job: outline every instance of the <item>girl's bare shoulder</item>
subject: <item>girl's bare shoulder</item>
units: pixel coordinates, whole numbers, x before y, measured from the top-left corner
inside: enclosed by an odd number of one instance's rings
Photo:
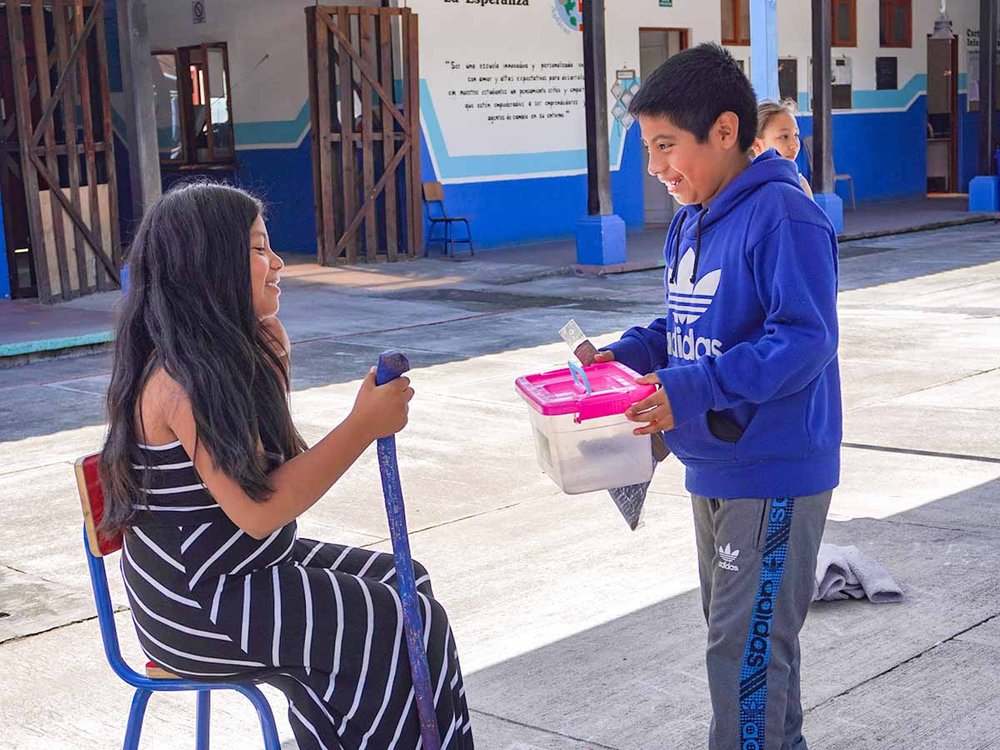
[[[139,432],[144,442],[151,444],[159,444],[174,441],[177,437],[169,426],[172,417],[178,408],[190,404],[189,398],[183,387],[161,366],[157,366],[150,374],[143,388],[138,408]]]

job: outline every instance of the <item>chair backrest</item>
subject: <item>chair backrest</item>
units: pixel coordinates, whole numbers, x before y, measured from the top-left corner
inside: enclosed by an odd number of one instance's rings
[[[443,191],[443,185],[439,182],[424,182],[422,185],[424,199],[429,202],[442,202],[444,198]]]
[[[436,219],[447,219],[447,215],[444,208],[444,200],[443,185],[439,182],[423,182],[422,187],[425,207],[428,217]]]
[[[98,530],[105,511],[104,495],[99,476],[100,453],[96,453],[77,459],[75,466],[78,488],[84,519],[84,523],[90,551],[95,557],[101,557],[119,550],[122,545],[122,534],[108,535]]]
[[[809,167],[810,175],[813,173],[813,144],[814,140],[812,135],[803,138],[802,140],[804,149],[806,153],[807,161]],[[833,175],[837,174],[836,168],[831,155],[831,164]]]
[[[141,680],[147,679],[133,670],[123,660],[120,650],[112,605],[103,557],[122,548],[123,543],[122,534],[108,535],[98,530],[105,511],[104,495],[99,476],[100,454],[91,454],[77,460],[75,466],[78,487],[84,519],[85,549],[105,653],[112,670],[127,683],[136,687],[144,686]]]

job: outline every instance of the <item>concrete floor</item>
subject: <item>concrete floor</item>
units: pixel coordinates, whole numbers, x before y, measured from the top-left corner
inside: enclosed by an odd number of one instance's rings
[[[685,750],[705,747],[708,703],[691,513],[679,465],[669,460],[654,478],[644,527],[630,533],[605,494],[565,497],[536,467],[524,408],[512,389],[515,376],[548,368],[568,359],[557,329],[571,316],[600,343],[662,312],[662,276],[656,271],[605,277],[553,276],[551,267],[476,262],[409,265],[356,270],[290,266],[283,281],[282,316],[293,340],[294,414],[307,440],[317,440],[348,412],[360,379],[384,347],[409,352],[417,394],[408,429],[397,438],[414,552],[433,572],[437,594],[450,611],[467,678],[477,746],[489,750]],[[856,545],[885,564],[906,592],[905,603],[879,606],[857,601],[814,605],[803,634],[805,729],[811,747],[843,750],[1000,748],[1000,511],[1000,236],[994,223],[850,243],[843,248],[841,309],[845,434],[843,483],[834,496],[826,540]],[[104,662],[82,552],[72,461],[102,444],[107,353],[0,370],[0,493],[5,507],[0,546],[0,748],[89,750],[120,745],[130,694]],[[301,521],[302,535],[388,550],[387,533],[374,451],[370,451]],[[155,696],[148,713],[142,748],[193,747],[193,699],[183,696]],[[217,698],[213,748],[260,747],[254,716],[238,698]],[[117,616],[126,655],[141,664],[127,611]],[[270,692],[286,746],[293,747],[280,695]],[[112,570],[115,602],[126,601]]]

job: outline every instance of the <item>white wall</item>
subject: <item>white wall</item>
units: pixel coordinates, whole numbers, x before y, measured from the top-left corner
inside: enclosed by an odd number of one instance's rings
[[[857,47],[833,47],[832,53],[834,57],[845,56],[852,60],[853,90],[875,90],[876,86],[874,60],[876,56],[894,56],[898,58],[898,85],[903,88],[914,75],[926,73],[926,41],[939,14],[940,4],[937,0],[912,0],[912,48],[883,48],[879,46],[879,0],[857,0]],[[812,16],[810,3],[805,0],[778,0],[778,13],[779,57],[798,57],[799,92],[811,91],[809,63],[812,53],[811,28]],[[955,32],[960,38],[960,71],[965,73],[965,28],[978,29],[979,0],[949,0],[947,9]]]
[[[172,0],[148,0],[150,38],[153,49],[170,49],[185,45],[223,41],[228,43],[233,90],[233,113],[237,123],[295,120],[309,98],[304,7],[313,4],[305,0],[206,0],[207,23],[196,25],[192,22],[189,3]],[[581,35],[561,31],[551,17],[556,0],[532,0],[531,27],[518,26],[520,8],[445,5],[444,0],[408,0],[408,5],[423,17],[421,28],[421,73],[432,82],[448,49],[468,55],[502,55],[512,59],[541,55],[582,62]],[[606,22],[609,87],[618,68],[639,69],[639,27],[688,28],[690,45],[719,39],[721,28],[720,0],[676,0],[672,8],[660,8],[654,0],[609,0]],[[854,90],[875,90],[875,55],[890,55],[899,58],[899,86],[904,86],[912,76],[926,71],[926,35],[932,30],[939,6],[937,0],[913,0],[913,48],[878,48],[878,0],[858,0],[858,48],[834,48],[833,54],[851,56]],[[778,0],[779,55],[798,57],[799,91],[809,91],[809,59],[811,55],[810,6],[808,0]],[[966,72],[965,28],[978,28],[978,0],[949,0],[948,11],[960,40],[960,69]],[[324,4],[379,6],[378,0],[354,0]],[[750,47],[732,47],[735,57],[749,62]],[[575,132],[568,137],[568,147],[579,147],[583,135]],[[479,145],[487,153],[492,145],[486,142]],[[548,38],[548,49],[538,49]],[[523,153],[531,150],[522,142]],[[471,41],[486,38],[486,44]]]
[[[308,80],[305,8],[314,4],[305,0],[206,0],[206,22],[198,25],[192,22],[190,3],[177,0],[148,0],[147,9],[151,50],[170,50],[178,47],[213,42],[226,42],[228,47],[233,99],[232,103],[234,120],[239,123],[295,119],[308,99]],[[324,0],[323,5],[380,6],[379,0],[354,0],[343,2]]]

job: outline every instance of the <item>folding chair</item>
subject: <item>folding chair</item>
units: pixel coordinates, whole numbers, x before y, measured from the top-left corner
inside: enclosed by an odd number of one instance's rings
[[[281,750],[273,714],[267,700],[257,687],[250,682],[196,682],[180,678],[152,662],[146,664],[145,676],[136,672],[123,660],[120,650],[103,557],[122,549],[122,535],[108,536],[97,531],[104,513],[104,498],[98,475],[99,454],[92,454],[76,461],[76,475],[84,518],[84,544],[106,657],[113,671],[125,682],[135,688],[122,750],[137,750],[146,706],[153,692],[197,691],[196,734],[196,750],[209,750],[211,691],[223,689],[234,690],[247,697],[256,709],[262,730],[265,750]]]
[[[468,218],[463,216],[450,216],[445,212],[444,203],[443,185],[439,182],[424,182],[422,186],[426,216],[431,224],[425,242],[425,258],[431,244],[435,242],[442,242],[444,255],[449,255],[449,249],[456,244],[468,244],[470,252],[474,256],[474,248]],[[456,238],[452,236],[452,225],[458,223],[463,224],[465,228],[465,238]],[[440,237],[435,236],[435,229],[439,224],[444,226],[444,234]]]
[[[854,185],[852,176],[847,173],[836,174],[836,166],[833,166],[834,176],[834,187],[836,190],[836,182],[847,181],[852,210],[856,212],[856,202]],[[813,168],[813,136],[806,136],[803,140],[803,144],[806,154],[811,175]]]

